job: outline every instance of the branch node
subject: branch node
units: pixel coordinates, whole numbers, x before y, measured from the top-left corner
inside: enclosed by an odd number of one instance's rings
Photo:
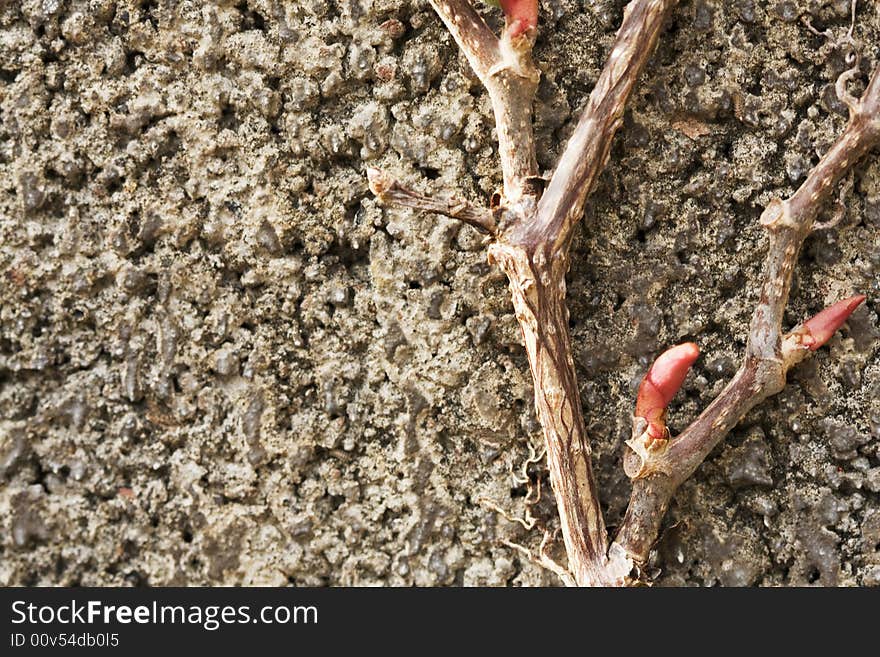
[[[775,198],[766,207],[762,213],[759,221],[761,225],[769,230],[779,230],[784,227],[791,228],[798,228],[799,224],[792,215],[789,202]]]
[[[657,438],[652,436],[648,428],[650,424],[643,418],[633,416],[633,426],[632,437],[624,443],[630,448],[624,455],[623,465],[625,474],[632,480],[643,478],[659,472],[666,474],[671,474],[662,457],[667,453],[669,445],[669,430],[664,426],[664,437]]]
[[[394,180],[386,173],[379,169],[371,167],[367,169],[368,184],[371,192],[381,200],[382,196],[387,192],[394,183]]]
[[[486,208],[478,208],[467,201],[453,196],[444,200],[421,194],[403,186],[385,172],[376,168],[368,168],[367,173],[368,183],[371,191],[381,203],[441,214],[468,224],[487,234],[494,235],[497,229],[496,212]]]
[[[499,41],[500,59],[489,71],[489,77],[493,77],[505,70],[509,70],[515,74],[535,84],[539,83],[540,73],[532,60],[531,55],[536,36],[537,16],[537,3],[534,1],[534,14],[523,17],[513,18],[505,11],[507,18],[505,28]],[[527,5],[534,0],[527,0],[523,2],[510,2],[515,5]],[[525,13],[529,14],[529,9],[525,8]]]

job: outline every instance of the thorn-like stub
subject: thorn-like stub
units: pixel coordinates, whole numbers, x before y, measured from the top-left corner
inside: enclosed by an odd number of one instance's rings
[[[647,430],[637,434],[639,424],[647,429],[647,424],[643,418],[634,418],[634,426],[633,437],[624,443],[630,448],[625,452],[623,465],[625,474],[632,480],[643,478],[658,472],[670,474],[667,470],[663,457],[669,446],[669,436],[668,431],[663,439],[652,437]]]
[[[367,169],[367,175],[369,187],[371,191],[375,196],[380,197],[389,190],[393,183],[393,179],[386,173],[380,169],[371,167]]]
[[[797,228],[797,223],[792,219],[789,204],[778,199],[774,199],[767,205],[760,218],[760,224],[764,227],[770,230],[777,230],[783,227]]]

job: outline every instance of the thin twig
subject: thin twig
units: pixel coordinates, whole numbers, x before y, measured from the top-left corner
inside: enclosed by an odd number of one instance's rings
[[[545,550],[546,532],[545,537],[539,549],[539,554],[535,555],[532,551],[522,545],[503,538],[500,542],[507,547],[519,552],[531,562],[538,566],[550,571],[557,575],[565,585],[571,587],[577,585],[575,580],[571,573],[565,567],[558,563],[547,554]]]
[[[540,74],[531,61],[531,52],[534,41],[534,29],[512,38],[506,29],[499,40],[468,0],[430,0],[431,4],[445,24],[489,94],[494,112],[504,184],[504,195],[509,206],[520,203],[524,197],[533,198],[538,192],[538,172],[532,125],[532,105]]]
[[[522,517],[512,515],[502,508],[495,502],[484,496],[482,496],[476,500],[480,505],[489,510],[500,515],[510,522],[518,524],[528,531],[534,529],[537,523],[537,518],[531,515],[529,506],[527,508],[526,515]]]
[[[453,197],[446,199],[439,199],[421,194],[403,186],[385,172],[374,167],[367,170],[369,185],[372,193],[383,203],[416,209],[441,214],[468,224],[487,234],[495,234],[497,226],[492,211],[487,208],[479,208],[465,200]]]

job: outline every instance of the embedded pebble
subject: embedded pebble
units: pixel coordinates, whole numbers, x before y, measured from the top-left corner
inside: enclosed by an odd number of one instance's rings
[[[761,432],[754,433],[738,448],[732,452],[727,470],[728,482],[735,488],[751,486],[773,486],[773,481],[770,471],[770,462],[769,448]]]

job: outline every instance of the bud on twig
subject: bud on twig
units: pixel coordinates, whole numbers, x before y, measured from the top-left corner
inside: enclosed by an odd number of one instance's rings
[[[823,346],[846,321],[855,309],[866,299],[866,295],[857,295],[838,302],[820,312],[802,325],[801,329],[793,332],[798,335],[800,344],[814,351]]]
[[[681,387],[690,368],[700,354],[696,343],[686,343],[670,348],[657,358],[645,376],[639,388],[634,416],[647,421],[646,437],[652,440],[664,439],[668,436],[665,421],[666,408]]]
[[[507,20],[507,31],[510,37],[514,38],[536,28],[538,20],[538,0],[500,0],[500,4]]]

